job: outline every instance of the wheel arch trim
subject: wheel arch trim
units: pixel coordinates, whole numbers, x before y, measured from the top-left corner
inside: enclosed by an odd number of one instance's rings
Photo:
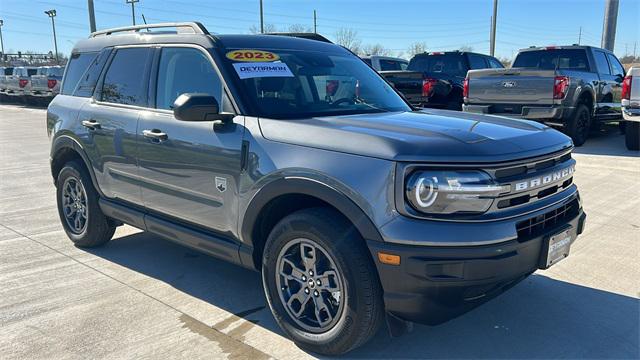
[[[94,187],[101,196],[104,196],[99,187],[96,178],[94,171],[88,156],[83,147],[77,139],[65,134],[66,135],[60,135],[53,140],[51,151],[50,162],[51,174],[55,184],[56,178],[54,171],[53,163],[57,153],[58,154],[61,150],[70,149],[77,153],[81,158],[85,166],[89,173],[94,186]]]

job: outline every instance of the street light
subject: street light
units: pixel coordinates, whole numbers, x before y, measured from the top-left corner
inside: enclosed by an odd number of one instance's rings
[[[2,32],[3,20],[0,20],[0,46],[3,57],[4,57],[4,47],[3,43]],[[0,60],[2,60],[1,58]]]
[[[126,0],[127,5],[128,4],[131,4],[132,14],[132,21],[134,27],[136,25],[135,20],[135,3],[139,2],[139,0]]]
[[[54,19],[56,15],[56,11],[57,10],[53,9],[52,10],[44,11],[44,13],[50,17],[52,22],[53,36],[54,42],[54,46],[56,62],[58,65],[59,61],[58,56],[57,42],[55,26],[55,22]]]

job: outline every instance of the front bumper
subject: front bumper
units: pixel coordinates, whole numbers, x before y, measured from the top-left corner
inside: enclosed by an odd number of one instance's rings
[[[496,112],[493,105],[479,105],[463,104],[463,111],[480,114],[487,114],[517,118],[542,121],[549,120],[561,121],[573,112],[573,108],[571,107],[558,106],[546,107],[522,106],[519,113]]]
[[[376,264],[383,289],[386,311],[404,320],[434,325],[444,322],[462,314],[503,292],[543,266],[542,262],[542,250],[549,236],[567,227],[571,227],[576,236],[583,231],[586,217],[577,193],[564,202],[535,213],[509,220],[510,226],[517,235],[509,240],[502,239],[503,235],[492,228],[493,223],[486,223],[485,232],[474,225],[473,232],[468,233],[464,230],[465,224],[447,223],[450,229],[445,237],[453,233],[459,236],[468,236],[465,243],[470,245],[452,246],[417,245],[369,241],[368,245]],[[575,204],[575,209],[560,220],[555,221],[547,227],[526,236],[517,232],[517,225],[532,219],[538,219],[571,204]],[[378,252],[399,255],[401,259],[400,265],[389,265],[381,263],[378,259]],[[414,234],[416,238],[429,237],[433,235],[426,232]],[[469,241],[482,238],[486,243]],[[492,234],[498,242],[489,241]]]

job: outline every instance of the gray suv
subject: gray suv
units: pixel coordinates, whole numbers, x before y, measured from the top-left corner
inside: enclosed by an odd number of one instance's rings
[[[199,23],[172,23],[98,31],[75,45],[65,72],[61,92],[48,107],[47,123],[51,144],[51,164],[61,222],[70,239],[79,247],[101,246],[110,240],[117,226],[128,224],[227,261],[261,271],[266,299],[280,327],[303,349],[324,354],[342,354],[368,341],[384,323],[395,336],[411,328],[411,321],[437,325],[465,312],[509,288],[538,269],[546,269],[567,256],[574,240],[583,231],[585,218],[577,188],[572,182],[574,169],[571,139],[540,123],[441,110],[416,111],[383,78],[350,51],[328,42],[277,35],[211,35]]]

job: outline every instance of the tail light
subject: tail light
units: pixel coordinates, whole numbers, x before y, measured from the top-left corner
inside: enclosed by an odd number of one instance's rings
[[[630,100],[632,81],[632,76],[626,76],[623,81],[622,84],[621,98],[625,100]]]
[[[422,96],[425,97],[430,96],[433,92],[438,81],[437,79],[429,78],[425,78],[422,82]]]
[[[51,89],[55,87],[57,83],[57,80],[55,79],[49,79],[47,83],[49,89]]]
[[[19,87],[22,88],[23,88],[28,84],[28,80],[24,79],[20,79],[19,82]]]
[[[464,79],[463,84],[463,98],[468,98],[469,92],[469,81],[468,77]]]
[[[570,83],[569,77],[565,76],[556,76],[554,80],[553,95],[553,99],[563,99],[566,97],[567,93]]]

